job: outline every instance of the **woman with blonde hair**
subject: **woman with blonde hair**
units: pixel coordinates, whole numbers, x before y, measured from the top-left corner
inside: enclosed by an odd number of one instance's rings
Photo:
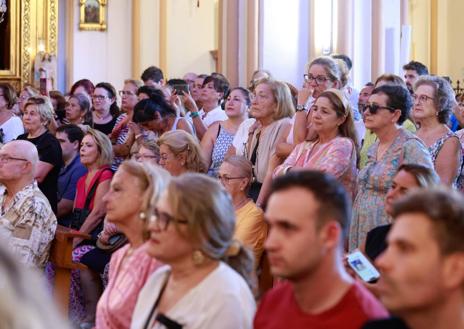
[[[54,135],[49,132],[48,127],[54,115],[51,103],[48,97],[44,96],[38,96],[34,97],[30,97],[24,105],[22,120],[26,133],[18,136],[17,140],[27,140],[34,144],[37,148],[40,160],[37,167],[35,175],[39,187],[49,201],[54,213],[57,213],[57,187],[60,170],[63,165],[62,154],[62,150],[59,142]]]
[[[353,196],[355,187],[356,176],[357,170],[356,166],[358,157],[357,138],[352,115],[351,108],[348,101],[340,91],[336,89],[328,89],[320,94],[311,109],[312,113],[312,127],[317,136],[311,136],[309,140],[297,145],[288,158],[279,166],[274,170],[274,175],[282,175],[291,170],[301,170],[308,169],[324,171],[333,175],[339,179],[349,193]]]
[[[253,100],[250,109],[250,113],[256,120],[248,132],[248,136],[246,140],[246,144],[243,151],[245,157],[251,161],[254,167],[254,175],[255,179],[251,187],[249,195],[259,206],[264,202],[270,187],[271,175],[266,179],[268,169],[268,165],[272,156],[276,152],[276,147],[279,143],[284,142],[291,128],[291,118],[294,113],[294,109],[291,94],[287,85],[282,82],[270,79],[263,79],[256,84]],[[244,121],[242,125],[248,124]],[[236,142],[234,139],[234,146]]]
[[[95,247],[95,242],[98,235],[103,229],[103,219],[106,213],[106,208],[102,198],[110,189],[110,182],[113,176],[110,166],[113,158],[111,141],[105,134],[97,130],[89,128],[82,141],[80,151],[80,161],[89,171],[77,181],[76,194],[74,203],[72,227],[92,236],[91,240],[83,241],[79,239],[74,239],[73,261],[83,263],[94,268],[99,268],[101,274],[109,261],[109,257],[105,258],[91,259],[88,255]],[[93,271],[87,269],[82,271],[76,270],[72,271],[70,314],[71,320],[76,323],[94,323],[96,304],[102,291],[101,281]]]
[[[131,328],[163,328],[167,327],[240,329],[251,328],[256,306],[252,292],[254,288],[253,263],[251,253],[237,241],[233,240],[235,221],[234,209],[230,197],[218,181],[207,176],[193,173],[189,173],[172,179],[167,188],[161,195],[149,224],[150,238],[147,244],[147,253],[167,265],[160,268],[150,277],[140,293],[133,316]]]
[[[160,156],[159,165],[165,169],[173,176],[178,176],[186,172],[195,172],[206,173],[206,167],[203,159],[199,143],[192,135],[182,130],[178,130],[174,131],[170,131],[165,133],[159,138],[157,142],[160,148]]]
[[[109,282],[98,303],[96,319],[96,327],[102,329],[129,328],[137,297],[140,291],[148,278],[160,264],[156,259],[149,256],[146,252],[143,244],[146,239],[147,220],[152,214],[159,197],[168,183],[170,176],[164,169],[145,163],[140,163],[133,161],[126,161],[121,164],[112,181],[110,189],[103,199],[106,205],[107,211],[106,219],[109,223],[117,225],[118,229],[127,237],[128,242],[125,246],[113,253],[109,266]],[[126,184],[129,180],[133,184]],[[105,240],[112,240],[109,236]]]

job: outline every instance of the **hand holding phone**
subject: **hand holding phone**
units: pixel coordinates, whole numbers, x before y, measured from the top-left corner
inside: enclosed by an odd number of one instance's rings
[[[380,278],[380,274],[377,270],[371,263],[364,255],[361,251],[357,250],[347,256],[347,260],[348,264],[354,271],[364,282],[369,283],[374,283]]]

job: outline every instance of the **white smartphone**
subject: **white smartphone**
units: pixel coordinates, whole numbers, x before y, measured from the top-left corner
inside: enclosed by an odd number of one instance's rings
[[[377,270],[371,263],[364,255],[361,251],[356,250],[347,256],[347,261],[349,265],[364,282],[369,283],[374,283],[380,278],[380,274]]]

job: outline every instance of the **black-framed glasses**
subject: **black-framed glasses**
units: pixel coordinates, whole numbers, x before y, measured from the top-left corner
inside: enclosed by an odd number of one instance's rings
[[[362,111],[364,112],[368,110],[369,110],[370,113],[375,115],[380,109],[385,109],[391,111],[389,112],[394,112],[397,110],[393,108],[388,106],[382,106],[375,104],[365,104],[363,107]]]
[[[179,219],[175,218],[167,213],[159,210],[158,208],[155,208],[153,214],[150,219],[150,223],[157,224],[160,229],[164,231],[168,229],[169,223],[174,222],[180,224],[184,224],[184,225],[188,224],[188,220]]]
[[[419,95],[415,94],[412,96],[415,104],[417,101],[422,104],[423,103],[427,102],[429,100],[434,100],[434,98],[424,94],[423,95]]]
[[[225,175],[218,175],[217,177],[219,180],[228,184],[230,181],[231,180],[239,179],[243,179],[246,177],[241,176],[236,177],[232,177]]]
[[[0,163],[8,163],[12,161],[29,161],[29,160],[22,158],[11,157],[7,155],[0,155]]]
[[[327,77],[323,76],[318,76],[314,77],[313,75],[309,74],[304,74],[304,79],[306,82],[310,82],[315,81],[317,85],[323,84],[324,83],[328,80],[330,80]]]

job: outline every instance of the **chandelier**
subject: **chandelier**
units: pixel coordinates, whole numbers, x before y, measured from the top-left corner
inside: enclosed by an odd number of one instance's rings
[[[0,22],[1,24],[4,20],[5,13],[7,12],[7,5],[6,1],[8,0],[0,0]]]

